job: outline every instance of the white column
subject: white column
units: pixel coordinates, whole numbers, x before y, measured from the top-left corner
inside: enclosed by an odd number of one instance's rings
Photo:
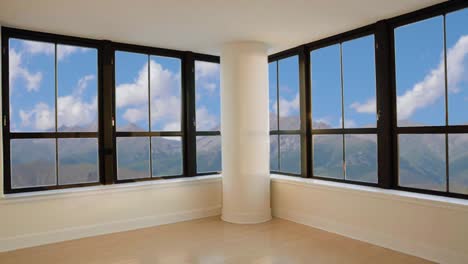
[[[223,45],[221,56],[221,122],[222,144],[223,188],[223,198],[222,219],[228,222],[244,224],[265,222],[271,219],[270,198],[269,149],[269,127],[268,64],[267,47],[264,43],[254,42],[234,42]]]

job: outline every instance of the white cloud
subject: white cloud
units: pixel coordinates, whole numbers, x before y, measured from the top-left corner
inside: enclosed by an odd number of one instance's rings
[[[162,130],[168,131],[169,130],[177,131],[180,130],[181,104],[181,100],[180,96],[168,96],[166,97],[157,97],[152,99],[151,117],[152,121],[152,126],[162,127]]]
[[[196,122],[197,130],[210,130],[217,127],[217,120],[216,116],[212,115],[206,108],[207,107],[201,107],[196,109]]]
[[[203,82],[202,87],[210,93],[214,93],[217,89],[217,87],[216,83],[210,82],[206,82],[208,83],[204,83]]]
[[[38,72],[32,73],[26,68],[22,65],[22,54],[17,52],[13,49],[10,49],[9,54],[9,68],[10,74],[9,79],[11,90],[14,85],[15,81],[22,78],[25,82],[27,91],[31,92],[32,91],[38,91],[40,87],[40,84],[42,80],[42,73]]]
[[[90,81],[95,79],[95,75],[87,75],[79,79],[75,88],[71,95],[60,97],[58,97],[57,103],[58,126],[60,127],[64,126],[69,127],[88,125],[97,119],[97,97],[95,96],[90,102],[86,102],[83,98],[83,93],[86,89]]]
[[[58,106],[57,110],[58,120],[58,126],[60,127],[64,126],[67,127],[71,127],[88,125],[96,120],[97,114],[97,98],[95,98],[90,102],[83,102],[82,98],[78,98],[71,96],[59,97],[58,100]]]
[[[180,91],[181,93],[180,79],[180,75],[162,67],[161,65],[152,60],[150,62],[150,77],[151,113],[152,125],[165,130],[180,130],[181,104]],[[139,108],[142,104],[147,106],[148,100],[148,75],[147,64],[145,64],[139,72],[135,80],[131,83],[120,84],[116,88],[116,104],[117,108],[126,108],[124,107]],[[127,121],[134,123],[139,120],[140,114],[132,110],[132,112],[126,114],[124,117]]]
[[[165,131],[179,131],[180,129],[180,123],[178,122],[172,122],[170,123],[166,123],[163,128],[162,130]],[[176,139],[178,139],[177,137]]]
[[[91,124],[96,121],[97,115],[97,97],[95,96],[90,102],[86,102],[83,98],[83,92],[87,87],[89,82],[95,79],[95,75],[87,75],[79,80],[72,94],[66,96],[58,97],[57,102],[57,107],[58,127],[66,126],[65,127],[85,126]],[[33,109],[28,111],[22,110],[19,111],[23,127],[31,127],[39,131],[50,130],[55,128],[55,109],[44,102],[37,103]]]
[[[37,104],[32,110],[28,111],[20,110],[19,114],[22,121],[22,127],[32,126],[37,130],[41,130],[41,131],[53,129],[55,125],[54,110],[55,109],[51,109],[46,103],[41,102]]]
[[[53,55],[55,51],[55,47],[54,44],[50,43],[33,41],[27,40],[22,41],[22,42],[24,49],[26,52],[34,55],[38,54]]]
[[[57,58],[59,61],[64,59],[68,56],[79,51],[84,52],[88,49],[83,48],[79,48],[75,46],[62,45],[58,45],[57,48]]]
[[[445,92],[445,79],[444,62],[443,57],[437,68],[431,70],[423,79],[423,80],[417,83],[409,90],[402,95],[398,97],[398,119],[401,120],[409,119],[418,109],[422,109],[436,102],[439,98],[444,96]],[[464,66],[464,60],[468,53],[468,36],[462,36],[452,48],[448,49],[447,53],[448,85],[448,91],[451,93],[456,93],[460,92],[460,88],[458,86],[464,79],[467,72]],[[351,105],[352,108],[361,113],[375,113],[375,98],[363,103],[363,104],[356,102]]]
[[[75,89],[77,93],[81,94],[82,93],[86,90],[87,87],[89,82],[95,79],[95,75],[91,74],[89,75],[87,75],[79,79],[77,85],[76,89]]]
[[[195,64],[195,75],[197,79],[202,79],[219,78],[220,66],[218,63],[213,63],[200,61],[196,61]]]
[[[129,122],[134,124],[135,123],[142,120],[147,119],[148,115],[148,110],[145,106],[144,108],[130,108],[125,111],[123,115],[123,118]]]
[[[357,127],[357,123],[353,120],[351,119],[346,119],[345,117],[344,123],[344,127],[347,128],[353,128]],[[341,127],[342,123],[342,118],[340,118],[339,121],[339,127]]]
[[[22,41],[25,52],[34,55],[42,54],[47,55],[55,55],[55,45],[51,43],[25,40],[26,41]],[[90,49],[75,46],[65,45],[57,45],[57,58],[59,61],[64,59],[70,55],[74,53],[79,51],[81,52],[85,52]]]
[[[291,100],[288,100],[284,98],[280,97],[279,101],[279,105],[280,111],[279,113],[280,117],[288,116],[295,112],[299,110],[299,93],[297,93],[295,97]],[[276,114],[277,111],[277,106],[276,101],[273,106],[273,109]]]
[[[23,57],[29,55],[36,55],[40,54],[51,55],[53,56],[55,52],[55,48],[54,44],[43,42],[24,40],[22,42],[23,47],[19,52],[10,47],[9,54],[10,87],[14,87],[15,80],[21,79],[25,81],[27,91],[29,92],[33,91],[37,92],[40,88],[40,84],[43,78],[42,72],[37,72],[33,73],[27,69],[25,65],[23,65]],[[59,61],[70,55],[78,51],[84,52],[89,49],[65,45],[57,45],[57,57]]]
[[[349,106],[357,112],[360,113],[375,113],[376,111],[376,102],[375,98],[371,98],[373,99],[370,99],[366,102],[362,104],[357,102],[356,102],[353,103]]]

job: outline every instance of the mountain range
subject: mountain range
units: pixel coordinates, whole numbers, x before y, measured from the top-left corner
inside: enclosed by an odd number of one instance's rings
[[[55,139],[18,139],[12,140],[11,152],[12,182],[13,187],[23,187],[49,185],[54,185],[58,179],[60,184],[65,184],[98,181],[97,139],[59,139],[58,150],[59,155],[58,178],[55,171]],[[377,182],[377,135],[348,135],[344,137],[340,135],[313,135],[314,151],[313,155],[314,175],[319,176],[367,182]],[[402,186],[444,191],[446,186],[445,167],[445,135],[423,134],[421,135],[399,135],[400,154],[399,163],[400,177],[399,181]],[[138,138],[117,138],[117,159],[119,179],[148,177],[150,168],[149,155],[149,138],[142,137]],[[153,137],[151,141],[153,162],[152,167],[152,177],[182,174],[182,146],[180,138]],[[468,134],[450,134],[449,139],[449,187],[451,192],[468,193]],[[278,136],[271,135],[270,140],[270,169],[294,173],[300,173],[300,137],[296,135],[281,135],[278,142]],[[202,172],[221,171],[221,142],[219,136],[200,136],[196,138],[197,152],[197,171]],[[282,130],[299,129],[299,117],[282,117],[279,122]],[[329,128],[325,123],[313,123],[313,128]],[[130,125],[124,130],[143,131],[138,126]],[[63,128],[59,131],[76,131],[80,128]],[[275,129],[276,119],[270,118],[271,127]],[[89,128],[80,131],[94,131]],[[343,152],[345,157],[343,163]]]

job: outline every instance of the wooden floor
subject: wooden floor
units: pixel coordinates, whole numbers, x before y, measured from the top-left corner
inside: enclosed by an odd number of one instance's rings
[[[56,263],[105,264],[182,263],[344,263],[350,264],[355,263],[429,263],[428,261],[316,229],[284,220],[276,219],[263,224],[253,225],[236,225],[223,222],[215,217],[162,226],[88,238],[8,252],[0,254],[0,264],[51,264]]]

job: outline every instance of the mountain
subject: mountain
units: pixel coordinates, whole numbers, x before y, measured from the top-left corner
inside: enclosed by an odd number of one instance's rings
[[[445,135],[421,134],[423,135],[400,135],[400,157],[399,161],[400,183],[404,186],[437,190],[445,190]],[[57,180],[55,173],[55,139],[17,139],[12,141],[11,161],[12,173],[12,184],[17,187],[51,185],[55,184]],[[59,180],[63,184],[97,181],[99,175],[97,167],[97,139],[58,139]],[[346,180],[377,182],[377,135],[345,135],[344,142]],[[148,177],[150,164],[149,159],[149,139],[144,137],[134,138],[117,138],[117,154],[118,174],[120,179]],[[343,135],[314,135],[314,174],[319,177],[344,178],[343,161]],[[182,141],[172,137],[153,137],[151,142],[153,163],[153,176],[158,177],[164,175],[182,175]],[[450,179],[450,191],[460,193],[468,193],[468,135],[464,134],[449,135]],[[300,173],[300,137],[296,135],[281,135],[280,137],[272,135],[270,139],[270,162],[272,170],[278,170],[278,164],[283,172]],[[221,171],[221,143],[220,136],[199,136],[196,138],[197,154],[196,158],[199,172]],[[298,117],[282,117],[279,126],[283,129],[299,129],[299,121]],[[326,123],[313,123],[314,128],[329,128]],[[136,125],[129,125],[126,129],[137,131],[143,130]],[[76,131],[75,128],[65,128],[61,131]],[[275,118],[271,116],[271,124],[274,125]],[[279,149],[281,156],[278,160]]]

